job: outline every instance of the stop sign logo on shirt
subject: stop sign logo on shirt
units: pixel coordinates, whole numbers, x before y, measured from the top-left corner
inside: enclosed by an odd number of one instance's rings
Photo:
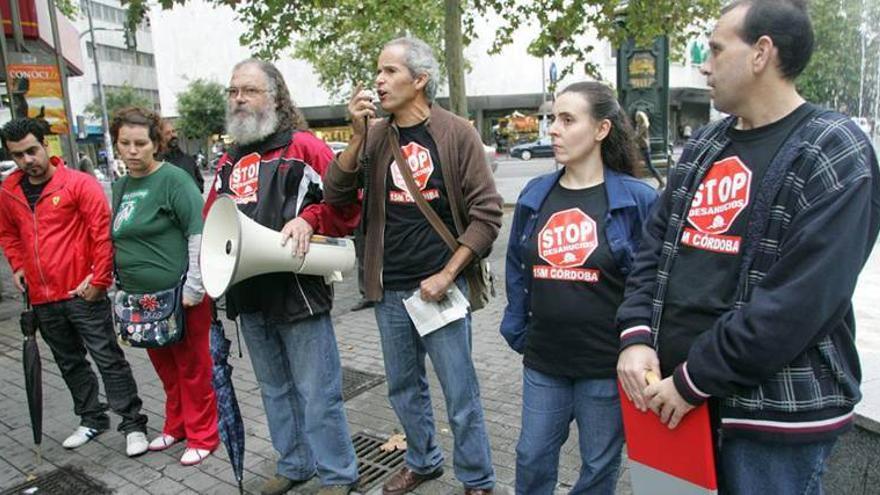
[[[563,268],[570,268],[582,266],[599,244],[596,231],[596,222],[588,215],[578,208],[573,208],[555,213],[550,217],[540,232],[538,238],[538,253],[540,257],[554,267]]]
[[[427,148],[416,142],[411,142],[401,147],[402,153],[411,171],[416,184],[421,191],[427,187],[429,179],[434,170],[434,166],[430,152]],[[403,191],[407,191],[406,183],[395,161],[391,166],[392,180],[395,186]]]
[[[261,158],[258,153],[251,153],[241,158],[234,166],[230,175],[229,182],[230,189],[234,196],[235,201],[239,204],[256,202],[259,183],[259,173]]]
[[[722,234],[728,231],[738,216],[747,208],[749,202],[752,171],[735,155],[715,163],[703,179],[692,201],[688,216],[688,222],[698,231],[705,234]]]

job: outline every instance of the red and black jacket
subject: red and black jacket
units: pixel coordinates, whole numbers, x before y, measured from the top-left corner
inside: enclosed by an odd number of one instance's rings
[[[96,287],[108,288],[113,280],[111,276],[113,252],[110,236],[110,214],[109,205],[102,187],[93,176],[67,168],[59,157],[51,157],[51,162],[56,168],[32,211],[20,186],[21,180],[27,180],[24,172],[16,171],[4,181],[0,195],[0,243],[13,271],[24,270],[32,304],[50,303],[71,299],[70,291],[76,288],[90,273],[92,277],[91,284]]]
[[[219,194],[230,194],[239,199],[239,210],[263,226],[279,231],[289,221],[298,216],[307,221],[317,234],[339,237],[349,235],[359,223],[360,206],[333,207],[323,202],[323,177],[334,155],[326,144],[309,132],[282,130],[253,145],[236,147],[222,157],[217,165],[217,176],[205,204],[205,213]],[[332,288],[319,276],[298,275],[290,273],[272,273],[254,277],[234,285],[227,293],[227,317],[233,318],[242,313],[261,312],[270,320],[291,322],[328,312],[332,306]],[[245,163],[251,163],[249,170],[255,172],[256,183],[239,180]],[[249,201],[242,199],[249,194],[253,195]]]

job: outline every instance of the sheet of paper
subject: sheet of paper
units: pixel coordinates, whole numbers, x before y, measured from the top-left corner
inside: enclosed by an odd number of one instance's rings
[[[425,301],[420,297],[420,293],[417,289],[412,296],[404,300],[404,305],[419,334],[424,336],[452,322],[466,317],[469,305],[468,301],[457,286],[453,285],[445,298],[439,302],[431,302]]]

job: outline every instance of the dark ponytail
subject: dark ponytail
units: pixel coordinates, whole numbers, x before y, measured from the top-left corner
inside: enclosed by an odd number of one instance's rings
[[[591,117],[597,122],[607,119],[611,124],[611,128],[608,134],[600,144],[601,156],[604,166],[623,173],[634,176],[636,167],[639,162],[639,155],[634,132],[628,118],[620,106],[612,89],[603,83],[590,81],[571,84],[559,94],[574,93],[581,95],[587,102]]]

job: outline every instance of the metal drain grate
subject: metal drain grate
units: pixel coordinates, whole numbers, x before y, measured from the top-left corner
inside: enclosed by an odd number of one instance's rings
[[[62,467],[40,476],[36,479],[5,490],[0,495],[21,495],[26,493],[36,495],[109,495],[113,493],[111,490],[98,481],[84,474],[80,469],[72,467]]]
[[[398,470],[404,463],[404,451],[383,452],[380,447],[385,441],[367,433],[360,432],[352,436],[352,440],[358,461],[358,467],[360,475],[358,482],[358,492],[365,493],[389,475]]]
[[[342,392],[343,400],[348,400],[381,383],[384,381],[384,376],[365,372],[346,367],[342,367]]]

